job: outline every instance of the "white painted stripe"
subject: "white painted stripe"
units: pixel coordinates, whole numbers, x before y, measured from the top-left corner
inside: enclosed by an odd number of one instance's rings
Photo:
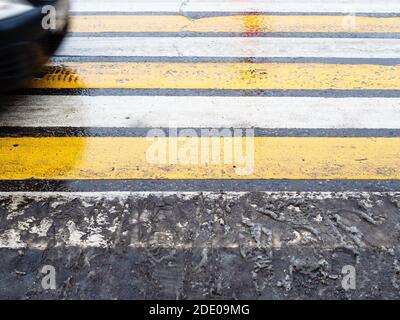
[[[67,192],[51,191],[45,192],[29,191],[3,192],[0,192],[0,199],[10,198],[13,200],[9,202],[9,208],[13,211],[21,210],[25,207],[18,205],[25,202],[29,199],[36,201],[54,199],[64,202],[76,199],[83,199],[87,201],[99,200],[128,199],[126,198],[141,199],[146,198],[153,195],[159,197],[167,197],[175,195],[185,200],[198,196],[200,192],[192,191],[188,192],[148,191],[118,191],[78,192]],[[284,199],[282,200],[305,198],[318,200],[335,199],[363,198],[371,196],[390,196],[395,197],[400,196],[400,192],[361,192],[357,191],[335,192],[328,192],[322,191],[318,192],[310,191],[306,192],[284,191],[262,191],[263,195],[275,199]],[[223,197],[230,200],[243,196],[251,192],[238,191],[223,192],[201,191],[201,194],[210,199],[217,199]]]
[[[387,13],[400,12],[400,2],[397,0],[340,0],[333,1],[321,0],[249,0],[244,1],[232,0],[165,0],[150,1],[140,0],[72,0],[72,12],[84,11],[88,12],[92,11],[109,12],[191,12],[293,12],[340,12]]]
[[[101,38],[85,37],[68,37],[57,54],[67,56],[140,56],[189,57],[325,57],[348,58],[400,58],[400,39],[344,39],[322,38],[228,38],[224,37],[218,38],[192,38],[168,37],[164,38],[132,37]]]
[[[0,126],[40,127],[126,127],[133,128],[172,127],[213,128],[233,127],[244,128],[249,127],[272,128],[379,128],[400,129],[400,99],[394,98],[347,98],[253,97],[193,97],[111,96],[32,96],[26,97],[20,96],[9,100],[13,102],[3,102],[3,111],[0,116]]]

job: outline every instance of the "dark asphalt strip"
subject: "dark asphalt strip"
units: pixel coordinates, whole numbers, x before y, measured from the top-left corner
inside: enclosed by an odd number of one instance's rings
[[[258,37],[301,38],[379,38],[400,39],[400,33],[360,33],[338,32],[247,32],[173,32],[98,32],[94,33],[90,32],[79,32],[77,33],[69,33],[68,36],[74,37]]]
[[[53,191],[62,192],[85,192],[108,191],[129,191],[136,192],[140,191],[157,192],[190,192],[208,191],[219,192],[250,192],[273,191],[286,191],[303,192],[307,191],[334,192],[354,191],[371,192],[387,192],[400,190],[400,180],[244,180],[246,179],[238,180],[185,179],[173,180],[140,179],[126,180],[39,180],[31,179],[29,180],[0,180],[0,192],[7,192],[25,191],[40,192],[49,192]]]
[[[346,248],[326,248],[313,246],[284,247],[280,249],[261,249],[246,247],[246,241],[254,241],[245,228],[235,232],[240,238],[241,249],[219,247],[209,244],[204,247],[195,247],[186,249],[160,248],[149,243],[146,248],[131,248],[124,244],[126,238],[136,235],[129,226],[123,225],[126,235],[111,248],[89,248],[56,246],[50,245],[46,250],[0,248],[0,257],[3,266],[0,270],[0,299],[20,299],[25,300],[44,299],[129,299],[139,300],[144,299],[229,299],[233,300],[266,299],[399,299],[399,276],[396,272],[397,260],[400,256],[397,248],[391,251],[381,248],[367,248],[355,253]],[[348,265],[355,266],[357,278],[357,289],[346,291],[341,284],[343,267]],[[45,274],[41,273],[45,265],[54,267],[56,278],[56,290],[44,290],[41,284]],[[290,235],[286,224],[282,233]],[[66,223],[67,219],[59,221]],[[187,232],[194,233],[196,229]]]
[[[51,58],[50,62],[54,63],[81,62],[166,62],[189,63],[202,63],[206,62],[225,63],[310,63],[333,64],[357,64],[362,65],[366,64],[371,65],[380,65],[391,66],[400,65],[400,58],[358,58],[318,57],[201,57],[197,56],[191,57],[171,56],[173,57],[159,56],[155,56],[151,57],[147,56],[70,56],[58,55]]]
[[[333,98],[350,97],[382,97],[387,98],[396,97],[400,97],[400,90],[236,90],[196,89],[97,89],[91,88],[69,89],[35,89],[27,88],[25,89],[20,89],[10,93],[10,95],[60,95],[93,96],[178,96],[230,96],[237,97],[244,96],[299,97],[329,97]]]
[[[166,136],[175,136],[168,133],[175,133],[174,129],[178,129],[178,135],[180,131],[185,130],[186,137],[188,133],[186,130],[191,130],[194,134],[192,136],[199,136],[203,135],[202,130],[216,130],[219,134],[224,128],[132,128],[110,127],[6,127],[0,126],[0,137],[145,137],[149,136],[149,131],[153,129],[159,129],[166,133]],[[325,129],[321,128],[311,129],[280,129],[252,128],[245,127],[241,128],[227,128],[230,129],[254,129],[254,136],[257,137],[371,137],[375,138],[382,137],[400,137],[400,129]],[[0,113],[2,112],[0,106]]]

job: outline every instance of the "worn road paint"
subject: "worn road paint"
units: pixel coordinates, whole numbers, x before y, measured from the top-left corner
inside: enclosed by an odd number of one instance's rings
[[[70,32],[86,32],[90,33],[105,32],[211,32],[232,32],[245,33],[254,32],[255,28],[257,33],[282,32],[342,32],[367,33],[400,32],[400,17],[384,18],[355,16],[352,22],[354,26],[346,24],[346,18],[342,16],[283,16],[275,15],[271,16],[261,15],[243,15],[211,17],[196,19],[191,19],[187,17],[179,15],[156,16],[151,14],[150,16],[73,16],[69,19],[71,23]]]
[[[272,90],[276,89],[285,90],[400,90],[400,66],[365,65],[345,64],[291,63],[117,63],[105,62],[87,63],[69,62],[59,66],[49,66],[31,82],[30,87],[56,89],[71,88],[75,89],[84,88],[104,88],[191,89],[217,89]]]
[[[59,56],[95,57],[102,57],[106,56],[119,57],[192,57],[195,63],[196,58],[214,58],[218,57],[225,58],[296,58],[330,58],[379,59],[395,59],[400,57],[400,39],[353,39],[315,38],[278,38],[240,37],[236,38],[222,37],[201,37],[197,38],[187,37],[67,37],[57,54]]]
[[[400,129],[400,98],[357,98],[253,97],[216,97],[116,96],[112,97],[102,96],[14,96],[1,102],[0,127],[95,127],[144,128],[170,127],[187,128],[204,128],[208,127],[219,128],[246,128],[250,127],[267,128],[341,129],[350,128]]]
[[[165,138],[85,138],[0,138],[0,180],[37,179],[400,179],[400,138],[278,138],[272,137],[234,138],[237,144],[229,145],[233,138],[222,138],[211,140],[206,138]],[[153,157],[158,151],[168,156],[165,160]],[[234,160],[230,163],[231,154],[243,156],[242,161]],[[219,161],[215,162],[211,161],[211,155],[220,155]],[[217,146],[216,151],[211,152],[212,146]]]
[[[147,1],[141,0],[137,1],[127,0],[72,0],[72,12],[152,12],[156,11],[161,12],[173,12],[177,13],[194,12],[300,12],[304,13],[317,12],[328,12],[353,13],[357,12],[368,13],[400,13],[400,3],[396,0],[370,0],[366,1],[362,0],[346,0],[331,2],[324,0],[307,0],[303,1],[293,0],[276,0],[272,1],[254,0],[245,1],[217,0],[212,1],[196,0],[185,1],[179,0],[157,1]]]
[[[49,239],[56,241],[56,246],[86,248],[110,248],[114,246],[114,236],[124,219],[114,219],[118,211],[140,201],[147,202],[157,199],[160,204],[164,201],[184,203],[188,204],[199,198],[199,193],[193,192],[170,193],[166,192],[100,192],[78,193],[52,192],[46,193],[24,192],[9,193],[0,192],[0,207],[4,213],[5,221],[0,227],[0,248],[13,249],[28,249],[45,250],[51,246]],[[396,200],[400,197],[399,193],[367,193],[353,192],[335,193],[313,192],[262,192],[261,197],[268,200],[272,203],[287,202],[293,204],[283,212],[272,210],[265,210],[255,201],[256,197],[244,192],[229,192],[225,194],[205,192],[203,196],[207,202],[225,203],[229,206],[239,206],[240,200],[244,198],[248,199],[248,209],[253,210],[268,219],[278,219],[278,216],[304,215],[304,204],[298,207],[294,204],[298,203],[345,202],[357,202],[369,209],[379,207],[376,199],[384,198]],[[210,244],[193,242],[187,239],[176,236],[186,229],[187,223],[181,215],[176,215],[182,224],[177,228],[178,234],[172,230],[158,231],[151,235],[151,239],[138,239],[136,232],[132,230],[131,239],[127,244],[129,248],[149,248],[149,246],[166,249],[173,248],[178,250],[195,248],[207,248]],[[269,248],[278,250],[283,247],[297,247],[301,245],[299,237],[305,237],[311,230],[313,235],[318,238],[323,228],[320,223],[325,220],[329,220],[329,216],[313,213],[314,219],[306,220],[311,225],[319,226],[318,230],[314,228],[306,228],[291,240],[286,241],[281,239],[270,244]],[[396,246],[398,242],[393,242],[394,238],[390,234],[374,235],[365,235],[372,243],[368,244],[378,248]],[[381,224],[374,221],[380,217],[371,216],[362,209],[353,213],[378,230]],[[124,213],[131,216],[130,223],[133,228],[140,221],[144,222],[153,217],[145,210],[139,217],[135,211]],[[227,248],[239,250],[239,245],[236,240],[214,241],[214,248]],[[60,210],[67,210],[72,206],[72,202],[79,202],[75,209],[78,214],[69,216],[57,217]],[[48,210],[46,215],[36,214],[37,210],[33,211],[28,209],[34,204],[43,203]],[[330,237],[326,232],[326,241],[323,247],[325,250],[338,248],[334,237]],[[248,218],[236,216],[243,224],[252,223]],[[59,225],[60,219],[68,219],[63,223]],[[94,211],[97,219],[93,220]],[[160,210],[159,217],[163,214]],[[157,225],[155,221],[151,224]]]

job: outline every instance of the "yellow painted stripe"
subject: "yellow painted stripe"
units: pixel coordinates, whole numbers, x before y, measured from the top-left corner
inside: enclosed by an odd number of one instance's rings
[[[329,64],[309,63],[114,63],[110,62],[100,63],[67,63],[62,67],[48,67],[41,76],[36,77],[29,86],[33,88],[130,88],[193,89],[287,89],[318,90],[331,89],[346,90],[369,89],[396,90],[400,89],[400,66],[368,65]]]
[[[0,179],[187,179],[400,179],[400,138],[326,138],[280,137],[231,138],[224,142],[219,138],[214,138],[221,143],[215,150],[220,151],[222,161],[216,164],[206,156],[214,144],[205,138],[161,138],[154,140],[138,137],[97,137],[93,138],[61,137],[43,138],[23,137],[21,138],[0,138]],[[193,150],[198,150],[198,156],[189,161],[181,155],[194,155]],[[234,159],[239,159],[240,151],[244,161],[235,160],[230,163],[228,155],[233,151]],[[249,168],[248,175],[236,172],[245,166]],[[155,157],[157,155],[167,154],[166,163]],[[235,147],[229,148],[231,140],[235,138]],[[174,164],[175,154],[186,163],[179,160]],[[209,159],[208,164],[201,159]],[[254,155],[254,167],[251,166]]]
[[[331,16],[284,16],[250,15],[224,16],[200,18],[201,19],[192,19],[182,16],[164,16],[79,16],[71,17],[70,32],[189,32],[233,32],[246,33],[269,32],[354,32],[359,33],[363,32],[370,33],[400,32],[400,17],[380,18],[373,17]]]

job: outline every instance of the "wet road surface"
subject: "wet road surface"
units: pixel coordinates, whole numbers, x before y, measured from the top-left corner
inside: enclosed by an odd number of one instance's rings
[[[0,250],[0,298],[40,299],[47,298],[201,299],[376,298],[399,298],[400,180],[400,7],[397,1],[344,1],[340,3],[320,1],[179,1],[73,0],[70,33],[55,57],[27,86],[0,100]],[[46,264],[55,267],[57,284],[55,290],[44,290],[41,270]],[[345,291],[342,270],[348,265],[355,268],[356,288]]]

